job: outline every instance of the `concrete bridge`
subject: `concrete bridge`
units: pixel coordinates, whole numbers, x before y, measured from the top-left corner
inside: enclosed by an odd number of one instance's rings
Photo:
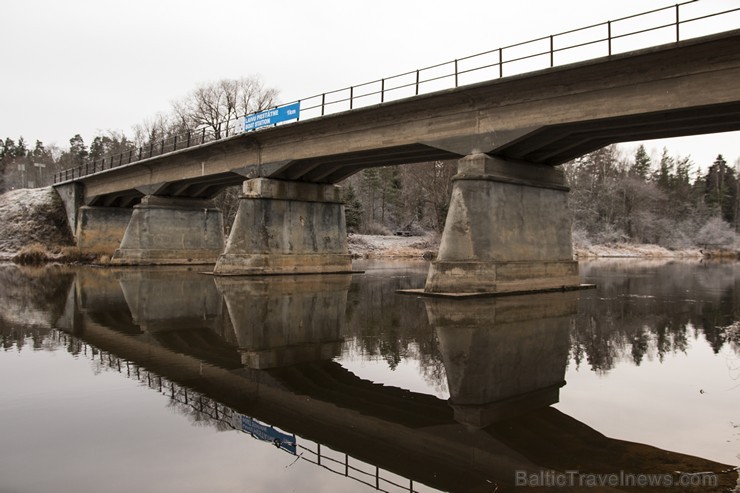
[[[105,170],[60,181],[55,187],[64,201],[79,247],[114,251],[114,264],[178,264],[215,263],[215,275],[338,273],[351,271],[342,200],[336,183],[365,168],[442,159],[460,159],[438,258],[431,266],[424,291],[428,293],[495,293],[558,289],[579,285],[578,269],[572,255],[570,220],[567,211],[567,186],[558,165],[610,143],[740,130],[740,30],[736,30],[484,82],[229,137]],[[225,187],[243,183],[238,212],[228,240],[224,244],[222,215],[210,200]]]

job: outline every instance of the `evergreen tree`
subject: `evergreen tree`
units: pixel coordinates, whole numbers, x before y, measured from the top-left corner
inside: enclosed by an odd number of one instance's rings
[[[344,190],[345,213],[347,232],[354,233],[360,230],[363,209],[362,204],[358,198],[355,189],[350,182]]]
[[[83,139],[80,134],[76,134],[73,138],[70,139],[70,146],[69,153],[71,162],[73,166],[78,166],[83,165],[85,158],[89,155]]]
[[[664,147],[658,169],[654,175],[654,179],[662,190],[666,191],[670,191],[674,175],[675,160],[669,155],[667,148]]]
[[[19,137],[18,143],[15,149],[14,156],[17,158],[25,158],[28,153],[28,151],[27,146],[23,137]]]
[[[630,169],[630,173],[634,176],[641,178],[642,180],[646,180],[649,176],[651,165],[651,160],[645,149],[644,145],[640,145],[635,154],[634,161]]]
[[[708,206],[725,221],[731,224],[735,224],[735,218],[737,195],[738,188],[734,170],[728,166],[721,154],[719,154],[705,176],[705,201]]]

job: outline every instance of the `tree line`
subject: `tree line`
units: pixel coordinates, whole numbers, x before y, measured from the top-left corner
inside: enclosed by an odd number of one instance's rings
[[[236,79],[225,79],[200,85],[184,97],[172,102],[169,111],[159,113],[134,126],[130,136],[118,131],[106,131],[94,136],[88,145],[79,133],[69,139],[69,146],[64,148],[54,144],[48,146],[38,139],[32,147],[22,136],[16,139],[10,137],[0,140],[0,193],[17,188],[31,188],[50,185],[56,172],[88,164],[107,156],[135,151],[149,143],[171,138],[189,131],[206,130],[219,139],[224,128],[221,124],[252,112],[261,111],[275,105],[278,97],[277,89],[265,86],[259,77],[250,76]]]
[[[687,157],[673,157],[665,147],[659,158],[653,161],[641,144],[631,158],[623,156],[618,146],[610,145],[565,164],[564,169],[571,191],[569,200],[573,219],[574,239],[577,244],[599,244],[624,242],[656,244],[671,249],[694,247],[725,247],[736,246],[740,227],[740,185],[736,170],[728,164],[721,154],[702,171]]]

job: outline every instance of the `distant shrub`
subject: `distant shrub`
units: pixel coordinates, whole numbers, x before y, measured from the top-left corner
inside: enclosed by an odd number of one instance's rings
[[[91,263],[96,261],[100,255],[96,252],[86,251],[81,250],[79,247],[62,247],[59,255],[57,259],[58,261],[66,263]]]
[[[713,217],[706,222],[699,230],[697,234],[696,241],[697,246],[714,247],[738,247],[737,238],[737,234],[733,231],[731,226],[719,217]]]

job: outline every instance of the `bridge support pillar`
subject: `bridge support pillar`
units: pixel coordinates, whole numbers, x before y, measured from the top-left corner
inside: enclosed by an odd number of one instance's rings
[[[208,200],[145,196],[139,205],[135,206],[119,248],[115,251],[111,263],[121,265],[163,265],[186,264],[213,264],[223,250],[224,240],[223,215],[220,209],[215,208],[212,201]]]
[[[340,188],[334,185],[316,184],[258,178],[245,181],[236,217],[224,252],[219,258],[214,271],[215,275],[255,275],[351,272],[351,260],[347,245],[344,207],[340,195]]]
[[[460,160],[457,174],[453,179],[452,196],[438,256],[430,267],[424,291],[429,294],[488,294],[543,291],[578,287],[579,283],[577,262],[573,260],[571,240],[571,223],[567,208],[567,188],[562,170],[549,166],[492,158],[484,154],[472,154]]]

